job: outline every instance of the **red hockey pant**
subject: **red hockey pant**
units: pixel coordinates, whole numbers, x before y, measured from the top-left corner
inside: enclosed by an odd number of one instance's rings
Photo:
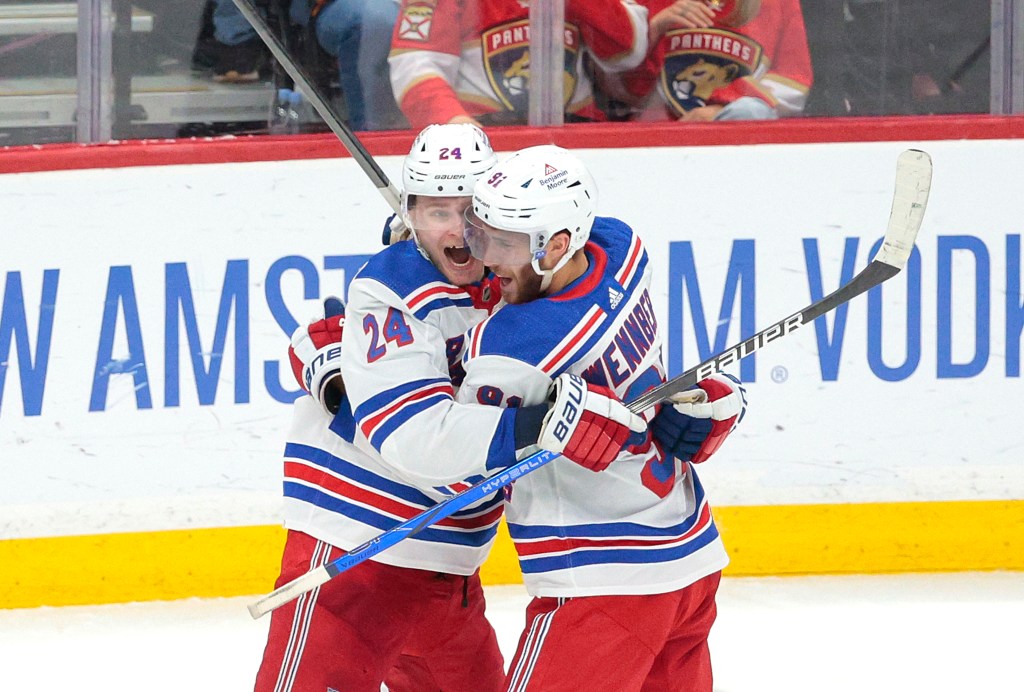
[[[715,596],[722,573],[716,572],[678,591],[662,594],[634,596],[603,596],[568,598],[534,598],[526,610],[526,625],[506,679],[507,691],[512,692],[705,692],[712,691],[712,674],[707,638],[716,616]]]
[[[502,689],[503,662],[494,631],[484,616],[485,603],[478,573],[470,577],[399,568],[367,560],[272,613],[268,639],[255,687],[256,692],[326,692],[329,688],[342,692],[379,692],[383,680],[392,692],[443,690],[447,692],[490,692]],[[342,551],[303,533],[289,530],[277,587],[342,555]]]

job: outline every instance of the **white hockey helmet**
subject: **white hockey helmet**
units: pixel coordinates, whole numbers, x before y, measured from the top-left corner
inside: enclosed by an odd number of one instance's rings
[[[486,264],[501,265],[531,264],[535,272],[543,277],[542,290],[546,289],[552,277],[588,240],[595,216],[597,191],[595,181],[583,163],[570,151],[554,145],[542,145],[523,149],[491,170],[489,175],[476,184],[471,208],[467,212],[466,240],[472,254]],[[570,239],[568,251],[552,269],[542,270],[538,264],[544,256],[547,243],[554,235],[563,231],[569,232]],[[508,232],[499,239],[490,229]]]
[[[418,134],[403,164],[402,218],[415,237],[416,230],[409,214],[410,208],[414,205],[416,196],[447,197],[471,196],[476,181],[497,162],[497,158],[485,133],[477,126],[467,123],[430,125]]]

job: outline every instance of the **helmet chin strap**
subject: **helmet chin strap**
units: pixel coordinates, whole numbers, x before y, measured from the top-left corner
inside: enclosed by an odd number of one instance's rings
[[[426,251],[421,244],[416,233],[413,228],[412,234],[415,245],[419,253],[425,259],[426,259],[432,263],[430,264],[434,264],[433,260],[431,259]]]
[[[420,243],[415,226],[412,222],[410,215],[407,212],[402,214],[405,225],[409,230],[415,245],[418,251],[422,256],[433,264],[433,263],[425,250]]]
[[[531,266],[537,275],[542,276],[542,281],[540,287],[540,292],[545,293],[548,289],[552,281],[555,274],[568,263],[574,253],[566,252],[559,260],[553,268],[546,270],[540,267],[540,258],[535,259],[531,262]]]

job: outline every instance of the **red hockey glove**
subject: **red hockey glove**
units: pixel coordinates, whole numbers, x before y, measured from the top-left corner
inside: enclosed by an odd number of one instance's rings
[[[652,435],[665,451],[684,461],[703,462],[717,451],[744,415],[746,407],[746,394],[741,382],[729,375],[717,374],[699,382],[697,386],[707,392],[707,400],[702,403],[665,403],[651,424]]]
[[[323,316],[315,318],[307,325],[301,326],[293,333],[288,351],[289,359],[296,380],[302,389],[317,399],[325,410],[333,416],[338,411],[344,390],[340,369],[341,341],[344,323],[344,306],[338,298],[330,297],[325,299]]]
[[[646,433],[646,423],[642,418],[632,413],[608,388],[590,384],[578,376],[565,373],[555,379],[548,393],[551,406],[543,421],[537,443],[542,449],[558,453],[595,472],[604,470],[627,445],[641,443]]]

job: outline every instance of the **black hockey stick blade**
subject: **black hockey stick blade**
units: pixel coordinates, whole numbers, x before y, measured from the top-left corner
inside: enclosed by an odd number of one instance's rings
[[[698,382],[736,363],[770,343],[794,331],[896,275],[903,269],[911,253],[924,216],[931,184],[932,164],[928,153],[910,148],[898,156],[893,202],[886,233],[882,245],[868,266],[846,284],[800,311],[768,327],[682,374],[649,391],[630,404],[631,411],[638,412],[693,386]]]

